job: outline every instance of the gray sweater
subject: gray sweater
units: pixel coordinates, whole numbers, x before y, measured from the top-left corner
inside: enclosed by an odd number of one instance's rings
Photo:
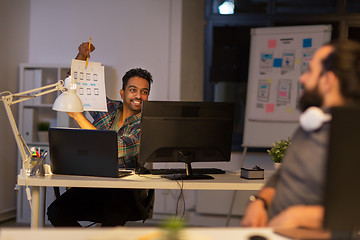
[[[266,184],[266,187],[272,187],[276,189],[274,198],[269,208],[269,218],[272,218],[287,208],[294,205],[323,205],[323,200],[324,182],[328,144],[328,138],[330,126],[330,123],[325,123],[319,130],[312,132],[307,132],[300,128],[295,133],[288,148],[284,158],[283,163],[278,172],[273,175]]]

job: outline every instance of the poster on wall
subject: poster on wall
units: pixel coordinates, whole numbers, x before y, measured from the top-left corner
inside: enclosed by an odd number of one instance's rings
[[[83,104],[84,111],[100,111],[107,112],[106,96],[105,85],[105,81],[104,66],[101,65],[101,63],[88,61],[88,65],[86,68],[86,61],[84,61],[73,59],[71,66],[71,75],[76,81],[77,86],[76,88],[76,92],[80,98]]]
[[[307,71],[310,62],[316,50],[331,39],[331,25],[309,25],[307,26],[293,26],[261,28],[255,28],[251,29],[251,41],[248,84],[247,90],[246,109],[244,127],[243,146],[250,147],[271,147],[274,142],[291,137],[299,125],[298,122],[300,112],[297,107],[303,89],[299,81],[300,75]]]
[[[309,63],[316,49],[323,43],[323,39],[319,39],[313,36],[308,36],[305,34],[285,34],[263,36],[256,38],[257,42],[255,44],[257,47],[253,56],[251,81],[255,81],[250,97],[250,102],[254,105],[250,107],[248,119],[251,120],[286,121],[297,121],[300,113],[297,107],[298,102],[302,89],[299,79],[301,75],[306,71]]]

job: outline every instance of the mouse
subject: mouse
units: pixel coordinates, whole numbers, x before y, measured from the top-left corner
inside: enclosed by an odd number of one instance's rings
[[[249,236],[249,240],[267,240],[267,238],[263,236],[259,235],[251,235],[253,236]]]

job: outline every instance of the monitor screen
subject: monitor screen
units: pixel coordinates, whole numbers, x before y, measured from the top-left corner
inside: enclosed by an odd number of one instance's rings
[[[360,146],[359,135],[360,137],[360,108],[356,107],[337,107],[332,109],[332,118],[330,130],[330,136],[327,167],[325,181],[326,179],[326,185],[324,197],[325,214],[324,221],[324,228],[329,229],[335,233],[347,232],[351,235],[354,230],[356,234],[360,228],[360,193],[358,190],[360,180],[359,176],[360,170],[359,152]]]
[[[152,162],[182,162],[186,164],[186,168],[191,170],[191,162],[198,162],[230,161],[232,141],[234,112],[234,103],[206,102],[163,101],[162,101],[149,101],[143,103],[141,125],[139,163]]]

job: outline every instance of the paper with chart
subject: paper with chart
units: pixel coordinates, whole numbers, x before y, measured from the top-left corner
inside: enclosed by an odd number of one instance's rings
[[[88,66],[86,69],[86,61],[84,61],[73,59],[71,67],[71,75],[76,81],[77,86],[76,91],[82,102],[83,103],[84,111],[100,111],[107,112],[106,96],[105,85],[105,81],[104,66],[97,62],[88,62]]]
[[[315,35],[282,33],[278,35],[262,35],[258,37],[256,43],[257,47],[253,49],[252,56],[252,63],[250,75],[250,79],[252,85],[249,97],[249,104],[248,117],[250,120],[271,121],[284,121],[297,122],[300,112],[297,107],[298,101],[303,87],[299,83],[299,78],[301,74],[305,72],[310,61],[316,49],[323,43],[323,39],[314,37]]]
[[[303,89],[299,82],[300,75],[306,71],[316,49],[331,39],[331,25],[316,25],[312,26],[294,26],[262,28],[255,28],[251,29],[251,43],[246,106],[243,141],[243,146],[250,147],[268,148],[272,146],[273,142],[291,137],[299,125],[298,121],[300,112],[297,107],[300,95]]]

